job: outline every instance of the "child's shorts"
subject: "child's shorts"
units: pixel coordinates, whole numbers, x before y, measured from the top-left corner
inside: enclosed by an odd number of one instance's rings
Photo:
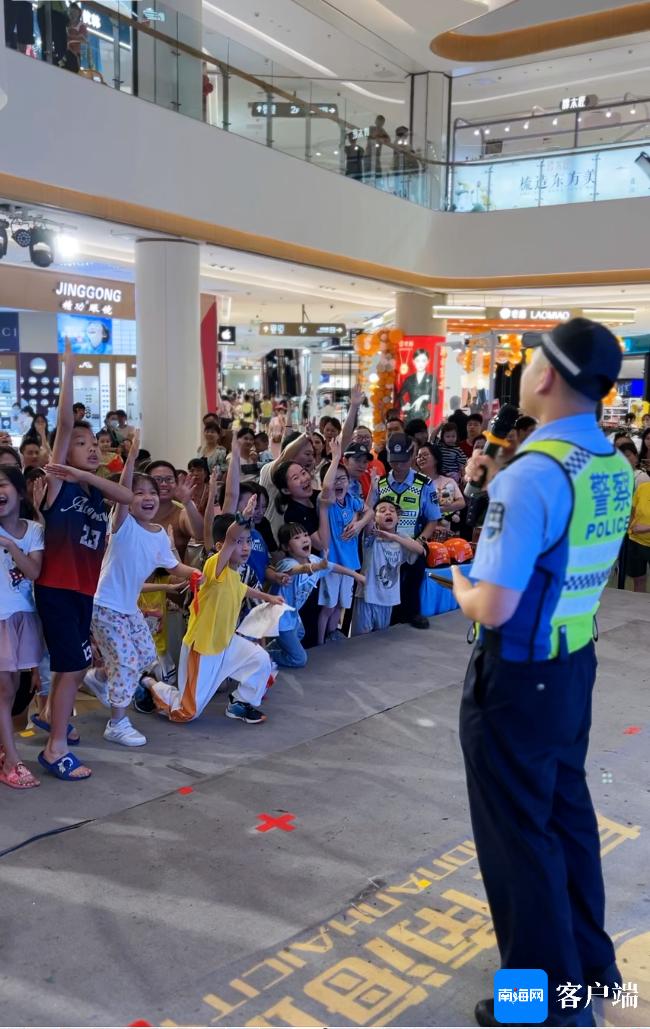
[[[73,672],[85,670],[91,664],[92,654],[89,637],[93,606],[93,597],[73,590],[50,587],[35,584],[34,590],[37,612],[40,617],[47,647],[50,655],[50,666],[53,673]]]
[[[627,539],[626,574],[633,578],[641,578],[646,575],[647,569],[650,562],[650,545],[645,545],[631,539]]]
[[[92,620],[92,634],[101,654],[108,683],[108,695],[111,704],[116,707],[127,707],[133,698],[140,676],[154,665],[158,657],[155,645],[144,616],[140,610],[135,614],[123,614],[99,605],[95,605]]]
[[[7,618],[0,620],[0,671],[11,672],[34,668],[39,665],[45,651],[45,647],[38,618],[34,612],[16,612]]]
[[[351,635],[355,636],[387,629],[390,625],[393,608],[391,606],[368,603],[357,596],[352,616]]]
[[[321,578],[319,585],[319,606],[330,608],[338,606],[346,609],[352,606],[354,582],[353,577],[335,572],[329,572],[327,576]]]

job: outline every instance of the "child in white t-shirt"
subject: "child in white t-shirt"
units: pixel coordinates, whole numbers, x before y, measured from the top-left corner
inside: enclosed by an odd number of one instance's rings
[[[24,789],[38,786],[39,782],[20,759],[15,747],[12,719],[12,707],[18,686],[20,671],[37,668],[45,652],[39,621],[35,608],[32,583],[40,574],[44,545],[44,531],[39,523],[20,518],[20,502],[26,498],[26,486],[21,472],[12,466],[3,466],[0,470],[0,781],[11,788]]]
[[[389,628],[393,607],[400,604],[400,567],[405,562],[413,563],[423,552],[423,544],[417,540],[398,535],[397,530],[400,513],[399,509],[391,500],[380,500],[375,506],[375,524],[364,533],[362,570],[366,583],[357,587],[352,619],[351,634],[355,636]]]
[[[112,514],[111,534],[94,599],[92,633],[104,663],[103,669],[94,669],[84,680],[102,701],[111,705],[111,717],[103,734],[106,740],[128,746],[140,746],[146,743],[146,737],[133,727],[126,713],[142,674],[158,660],[154,642],[138,604],[138,597],[143,584],[156,568],[164,568],[181,579],[188,579],[197,571],[191,567],[181,564],[164,529],[153,522],[159,506],[158,485],[149,475],[132,473],[140,444],[136,434],[119,481],[133,492],[133,500],[129,506],[117,503]]]

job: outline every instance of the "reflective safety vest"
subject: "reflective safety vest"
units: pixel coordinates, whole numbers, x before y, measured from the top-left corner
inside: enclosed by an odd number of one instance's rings
[[[523,459],[528,452],[545,454],[561,466],[571,486],[573,507],[563,536],[548,550],[538,556],[532,575],[513,617],[496,631],[500,637],[500,652],[503,659],[520,662],[545,660],[566,656],[585,647],[593,639],[594,621],[601,597],[628,527],[634,483],[633,473],[629,462],[617,451],[607,455],[594,454],[565,441],[547,440],[522,445],[515,460]]]
[[[431,483],[427,476],[416,472],[413,482],[399,494],[390,483],[386,476],[380,479],[378,485],[378,499],[391,501],[398,506],[400,513],[397,531],[398,535],[412,538],[416,537],[426,523],[420,511],[422,490]]]

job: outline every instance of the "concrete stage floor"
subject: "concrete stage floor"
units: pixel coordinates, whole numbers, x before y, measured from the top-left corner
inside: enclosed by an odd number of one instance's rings
[[[401,627],[312,653],[307,670],[282,674],[265,704],[270,721],[258,728],[224,719],[225,696],[218,695],[198,723],[176,727],[156,716],[133,716],[150,738],[148,747],[129,750],[102,741],[105,716],[93,699],[79,698],[80,754],[96,771],[86,784],[64,784],[45,776],[41,788],[23,795],[0,787],[0,1025],[120,1026],[141,1018],[155,1025],[271,1026],[468,1026],[476,999],[490,994],[498,958],[472,843],[457,730],[460,685],[469,653],[464,618],[457,612],[434,619],[429,633]],[[599,1024],[650,1025],[650,918],[649,859],[650,605],[647,597],[607,590],[601,614],[598,679],[588,774],[599,817],[608,895],[608,921],[625,979],[638,984],[638,1009],[598,1012]],[[39,734],[21,740],[23,753],[33,762],[44,738]],[[294,828],[257,832],[262,812]]]

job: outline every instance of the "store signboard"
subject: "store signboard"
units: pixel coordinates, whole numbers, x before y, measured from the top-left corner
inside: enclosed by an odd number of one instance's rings
[[[122,301],[122,289],[96,283],[80,282],[61,280],[56,285],[54,292],[59,301],[59,306],[62,311],[73,313],[87,313],[93,315],[111,317]]]
[[[218,328],[218,342],[222,344],[234,345],[236,341],[236,327],[232,326],[220,325]]]
[[[595,106],[598,101],[598,96],[591,94],[587,95],[580,95],[561,98],[560,107],[560,111],[580,110]]]
[[[17,353],[19,350],[19,325],[17,312],[0,312],[0,353]]]
[[[486,308],[486,319],[496,321],[536,321],[552,323],[567,321],[573,317],[580,316],[582,312],[577,309],[561,308],[509,307],[505,306],[500,308]]]
[[[276,102],[257,101],[248,103],[253,117],[265,117],[269,116],[281,118],[304,118],[309,115],[315,117],[324,115],[338,117],[338,105],[331,103],[306,103]]]
[[[266,322],[260,324],[260,335],[295,337],[340,337],[346,335],[347,329],[345,325],[341,323],[326,324],[316,323],[307,323]]]

